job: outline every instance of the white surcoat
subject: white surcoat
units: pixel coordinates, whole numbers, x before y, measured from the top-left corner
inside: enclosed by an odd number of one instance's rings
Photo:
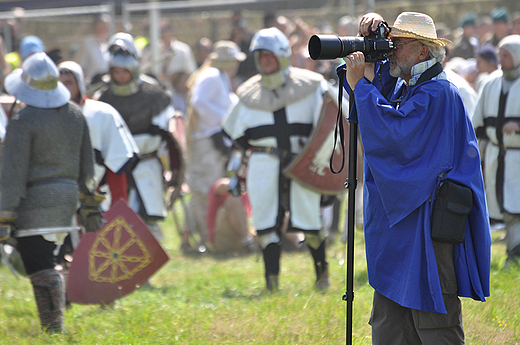
[[[136,144],[124,120],[114,107],[104,102],[87,99],[80,107],[88,123],[91,141],[92,146],[94,150],[99,152],[103,161],[103,165],[99,164],[101,162],[94,162],[96,186],[100,183],[105,174],[107,166],[113,173],[118,173],[130,159],[139,152]]]
[[[479,98],[472,119],[474,128],[485,127],[487,136],[490,142],[485,148],[484,152],[480,154],[484,155],[484,174],[486,194],[490,217],[496,219],[502,219],[502,214],[498,203],[496,191],[496,178],[497,174],[499,150],[495,124],[499,108],[499,101],[502,88],[502,75],[500,74],[485,84],[479,94]],[[503,205],[504,210],[513,214],[520,214],[520,133],[513,133],[509,134],[503,133],[503,144],[505,149],[504,166]],[[501,127],[510,120],[520,122],[520,78],[518,78],[511,87],[508,94],[505,110],[505,120]]]
[[[129,205],[132,209],[137,210],[140,204],[139,199],[141,199],[147,215],[153,217],[163,218],[167,216],[167,209],[164,200],[164,193],[163,166],[161,161],[158,157],[158,151],[164,148],[164,143],[160,134],[141,133],[133,136],[139,149],[140,160],[132,172],[132,176],[139,192],[138,196],[135,190],[131,190],[129,196]],[[160,113],[152,118],[152,123],[165,131],[168,131],[170,121],[173,117],[175,112],[172,106],[168,106]]]
[[[237,91],[240,101],[224,119],[223,130],[239,145],[247,141],[245,149],[252,147],[268,147],[280,149],[279,143],[284,140],[289,143],[291,153],[296,156],[305,146],[312,128],[317,124],[324,99],[324,94],[332,91],[332,86],[316,73],[296,68],[292,68],[288,83],[289,87],[281,87],[274,92],[264,89],[259,75],[253,77],[244,83]],[[280,214],[279,186],[280,162],[279,156],[263,152],[252,152],[248,165],[246,181],[246,186],[251,203],[253,224],[258,232],[270,230],[279,226]],[[320,216],[320,201],[321,195],[307,188],[292,179],[290,185],[289,209],[291,214],[290,223],[293,230],[313,231],[320,230],[322,223]],[[303,134],[293,127],[308,125],[309,133]]]

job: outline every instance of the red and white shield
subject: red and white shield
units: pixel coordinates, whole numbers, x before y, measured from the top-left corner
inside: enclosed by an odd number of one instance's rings
[[[84,304],[90,304],[109,303],[130,293],[144,284],[169,258],[140,217],[121,200],[113,205],[104,215],[105,226],[94,233],[88,233],[84,235],[74,252],[73,259],[69,269],[67,285],[67,297],[70,302]]]
[[[344,129],[344,139],[345,155],[340,148],[341,146],[339,134],[336,143],[334,141],[334,134],[336,123],[338,108],[327,93],[324,98],[324,103],[318,123],[314,129],[307,144],[302,151],[283,172],[285,176],[295,180],[318,193],[329,195],[339,194],[345,192],[344,184],[348,175],[348,162],[349,124],[343,115],[342,118]],[[333,169],[339,172],[343,158],[345,160],[343,170],[335,175],[330,169],[330,161],[331,155],[334,155],[333,160]],[[358,168],[363,158],[362,152],[358,152]]]

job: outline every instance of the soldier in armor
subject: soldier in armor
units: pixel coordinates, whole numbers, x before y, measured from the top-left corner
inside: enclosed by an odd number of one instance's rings
[[[237,90],[239,101],[224,120],[223,128],[240,151],[250,150],[251,154],[247,170],[246,185],[252,208],[253,227],[257,230],[264,260],[267,290],[274,290],[278,288],[278,278],[280,267],[281,245],[281,231],[286,212],[290,213],[287,231],[302,231],[313,258],[316,272],[316,288],[323,289],[329,285],[325,248],[325,239],[322,233],[322,220],[320,216],[320,194],[301,184],[284,176],[282,172],[296,155],[301,152],[319,118],[324,100],[324,94],[332,91],[332,87],[317,73],[290,66],[291,51],[288,39],[279,29],[273,27],[261,30],[254,35],[250,48],[254,55],[258,74],[244,82]],[[239,167],[232,161],[241,159],[235,151],[232,156],[229,167]],[[231,183],[231,190],[239,184]]]
[[[128,177],[130,188],[128,199],[129,206],[142,217],[158,241],[163,240],[163,233],[156,222],[165,219],[167,213],[164,198],[164,187],[163,166],[159,158],[158,153],[164,146],[166,136],[169,135],[168,129],[169,121],[174,115],[174,110],[170,103],[170,97],[161,87],[144,80],[140,74],[140,56],[131,34],[117,33],[109,39],[109,53],[110,81],[109,88],[100,95],[99,100],[110,104],[121,114],[134,138],[139,150],[139,162]]]
[[[59,81],[59,70],[44,52],[32,54],[23,64],[22,68],[14,71],[5,78],[5,90],[27,105],[23,110],[11,116],[7,129],[3,147],[0,175],[0,224],[4,229],[14,227],[18,229],[71,226],[80,194],[90,195],[94,188],[92,148],[87,123],[78,106],[69,102],[70,94],[63,84]],[[29,276],[32,284],[39,313],[42,328],[49,332],[60,332],[63,325],[63,313],[65,298],[64,281],[60,272],[55,269],[54,250],[63,242],[64,234],[48,234],[36,236],[17,238],[17,249],[21,255],[26,272]]]

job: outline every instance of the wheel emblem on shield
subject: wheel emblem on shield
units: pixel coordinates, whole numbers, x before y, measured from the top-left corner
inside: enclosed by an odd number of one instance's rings
[[[89,263],[89,277],[92,281],[114,283],[131,278],[138,272],[148,265],[153,260],[148,250],[123,217],[117,217],[101,230],[88,253]]]
[[[109,303],[130,293],[144,284],[168,259],[167,255],[138,215],[128,207],[124,201],[118,201],[104,215],[105,224],[103,228],[94,233],[88,233],[84,235],[74,253],[68,276],[67,287],[67,297],[70,302],[84,304]]]

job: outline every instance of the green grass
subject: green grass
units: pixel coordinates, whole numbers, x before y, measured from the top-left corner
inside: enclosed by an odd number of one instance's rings
[[[65,312],[65,329],[61,334],[49,335],[41,332],[31,286],[27,277],[17,280],[5,266],[0,267],[0,344],[266,344],[344,344],[346,335],[345,321],[346,303],[342,299],[345,289],[344,244],[338,241],[330,245],[327,251],[331,278],[331,288],[325,293],[314,292],[312,260],[307,251],[282,254],[280,282],[281,290],[273,294],[264,292],[263,261],[259,255],[219,257],[208,255],[201,257],[184,257],[179,250],[179,237],[170,216],[162,226],[167,238],[163,245],[171,260],[151,278],[152,288],[143,288],[117,301],[113,307],[103,308],[97,305],[75,305]],[[501,270],[505,259],[505,245],[500,239],[504,232],[495,232],[492,253],[492,295],[486,303],[463,299],[464,324],[467,344],[520,344],[520,293],[520,270]],[[370,314],[373,290],[367,283],[362,231],[356,231],[355,292],[353,319],[353,344],[370,344],[371,327],[367,324]]]

